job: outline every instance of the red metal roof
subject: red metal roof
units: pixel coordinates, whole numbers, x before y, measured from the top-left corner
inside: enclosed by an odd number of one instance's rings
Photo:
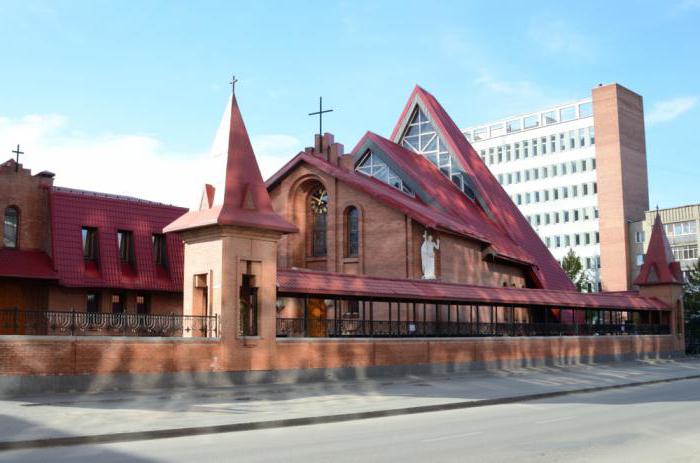
[[[457,157],[462,167],[470,177],[478,194],[488,208],[487,213],[491,214],[504,232],[509,235],[513,242],[524,248],[535,260],[533,267],[534,276],[544,288],[552,289],[575,290],[574,286],[539,237],[484,163],[451,118],[433,95],[416,85],[394,128],[391,138],[394,142],[399,142],[404,128],[404,123],[419,100],[429,118],[450,148],[451,152]]]
[[[600,309],[669,310],[669,307],[657,299],[628,294],[585,293],[557,290],[501,287],[488,287],[431,281],[372,277],[294,269],[292,270],[278,270],[278,292],[289,294],[306,294],[324,296],[349,296],[394,299],[492,304],[515,305],[535,305],[553,307]]]
[[[50,202],[53,258],[60,285],[82,287],[137,289],[159,291],[182,291],[183,259],[183,244],[177,235],[171,234],[166,235],[167,256],[167,271],[158,268],[154,261],[152,246],[152,234],[163,233],[163,227],[181,215],[186,209],[137,199],[54,187],[50,193]],[[118,255],[117,230],[127,230],[133,232],[134,255],[135,261],[133,271],[124,271]],[[97,229],[98,249],[98,263],[94,269],[87,268],[83,257],[81,227],[93,227]]]
[[[639,286],[661,284],[674,284],[678,285],[682,284],[682,277],[679,263],[675,261],[659,214],[657,212],[653,226],[649,244],[647,251],[644,257],[644,261],[639,274],[633,283]]]
[[[40,279],[57,279],[58,275],[54,268],[51,258],[43,251],[39,250],[29,250],[0,248],[0,276],[5,277],[10,277]]]
[[[171,232],[213,225],[234,225],[279,231],[283,233],[294,233],[298,231],[297,227],[284,219],[274,212],[269,195],[264,183],[234,93],[232,99],[227,163],[223,204],[217,208],[211,208],[188,212],[167,226],[166,231]]]

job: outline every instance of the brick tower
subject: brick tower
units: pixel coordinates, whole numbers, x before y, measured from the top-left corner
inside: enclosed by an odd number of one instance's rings
[[[166,227],[165,232],[178,232],[185,243],[183,311],[184,315],[220,315],[220,336],[230,361],[234,358],[253,368],[267,368],[274,351],[275,342],[277,253],[278,241],[283,234],[297,232],[297,228],[274,212],[253,151],[234,93],[232,95],[225,184],[222,204],[215,205],[216,192],[210,185],[206,186],[199,210],[188,212]]]

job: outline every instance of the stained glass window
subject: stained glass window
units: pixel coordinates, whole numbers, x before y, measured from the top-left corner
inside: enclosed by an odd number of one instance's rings
[[[318,187],[310,196],[310,211],[312,220],[311,229],[311,255],[314,257],[323,257],[327,255],[326,232],[327,226],[328,194],[324,187]]]
[[[346,257],[357,257],[359,254],[359,212],[357,208],[351,205],[346,211]]]

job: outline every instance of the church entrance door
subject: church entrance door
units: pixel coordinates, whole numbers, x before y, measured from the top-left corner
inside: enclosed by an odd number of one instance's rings
[[[312,337],[327,337],[327,306],[325,301],[322,299],[309,298],[308,303],[308,335]]]

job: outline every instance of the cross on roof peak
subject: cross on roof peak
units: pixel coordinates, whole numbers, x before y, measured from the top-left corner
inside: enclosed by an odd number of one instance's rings
[[[311,116],[318,115],[319,117],[319,134],[321,141],[321,146],[322,148],[323,139],[322,118],[325,113],[333,112],[333,109],[328,109],[324,110],[323,107],[322,101],[322,97],[319,97],[319,110],[315,112],[312,112],[307,115]]]
[[[18,143],[16,149],[11,152],[15,154],[16,154],[16,160],[15,167],[15,171],[18,172],[19,166],[19,156],[25,152],[21,151],[20,150],[20,146]]]
[[[236,75],[232,75],[231,81],[229,83],[232,87],[232,93],[235,93],[235,85],[238,81],[238,79],[234,76]]]

